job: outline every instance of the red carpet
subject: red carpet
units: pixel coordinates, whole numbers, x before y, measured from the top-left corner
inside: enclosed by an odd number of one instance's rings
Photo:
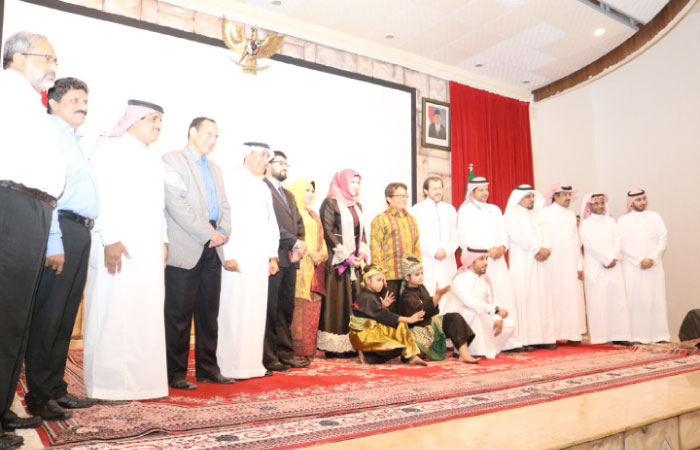
[[[136,402],[110,402],[85,410],[76,410],[72,420],[47,424],[40,432],[45,443],[52,446],[78,448],[220,449],[237,448],[287,448],[375,433],[425,423],[526,405],[700,369],[700,356],[682,357],[686,354],[672,345],[643,346],[635,350],[623,347],[583,345],[561,345],[556,351],[538,350],[532,353],[506,354],[494,360],[486,360],[475,366],[460,363],[453,359],[423,367],[405,365],[398,362],[377,366],[362,365],[356,360],[316,360],[309,368],[263,378],[242,381],[226,386],[199,384],[195,391],[170,391],[171,397],[157,400]],[[81,351],[71,351],[66,374],[70,392],[83,396]]]

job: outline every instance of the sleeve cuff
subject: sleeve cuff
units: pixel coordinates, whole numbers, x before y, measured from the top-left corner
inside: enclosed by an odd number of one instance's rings
[[[47,245],[46,256],[51,256],[60,254],[64,254],[64,248],[62,244],[62,238],[59,236],[50,236]]]

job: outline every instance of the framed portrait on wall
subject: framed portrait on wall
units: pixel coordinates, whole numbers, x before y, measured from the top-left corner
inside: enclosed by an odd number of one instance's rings
[[[422,146],[424,147],[450,151],[450,107],[449,103],[434,100],[423,97],[422,102]]]

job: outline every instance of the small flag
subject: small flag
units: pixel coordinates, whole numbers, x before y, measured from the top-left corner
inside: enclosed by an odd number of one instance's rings
[[[474,165],[475,164],[471,163],[469,165],[468,184],[475,178],[474,173]],[[466,190],[465,188],[465,201],[468,194],[468,185]]]

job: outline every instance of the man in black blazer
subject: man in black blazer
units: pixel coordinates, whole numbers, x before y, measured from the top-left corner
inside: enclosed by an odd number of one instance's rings
[[[271,191],[274,209],[280,233],[280,238],[278,252],[279,272],[269,277],[268,286],[267,313],[263,358],[263,364],[269,371],[286,371],[289,367],[300,368],[308,366],[308,362],[294,357],[290,326],[293,318],[296,277],[296,271],[299,266],[298,262],[304,255],[306,250],[304,225],[293,194],[280,185],[287,177],[287,157],[282,151],[274,151],[264,180]]]

